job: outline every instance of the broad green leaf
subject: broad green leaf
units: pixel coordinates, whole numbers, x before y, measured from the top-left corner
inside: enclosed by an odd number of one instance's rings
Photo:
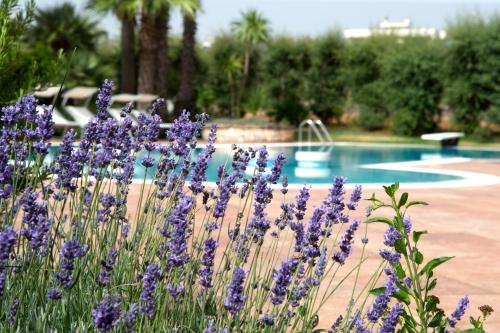
[[[404,239],[397,239],[395,243],[395,247],[394,245],[396,252],[397,252],[404,255],[406,254],[406,243]]]
[[[364,222],[367,223],[374,223],[378,222],[385,223],[391,226],[393,225],[391,220],[387,218],[383,217],[371,217],[373,218],[369,218]]]
[[[430,291],[434,289],[437,284],[437,279],[433,279],[429,285],[427,290]]]
[[[440,302],[439,298],[433,295],[429,295],[431,296],[426,297],[426,302],[425,309],[427,312],[431,312],[435,310],[437,306],[437,304],[440,304]]]
[[[413,231],[413,240],[416,244],[419,240],[420,238],[423,234],[428,234],[428,231],[427,230],[424,230],[420,231]]]
[[[453,258],[453,257],[452,257],[445,256],[441,257],[433,259],[427,263],[419,273],[419,275],[421,275],[425,274],[429,276],[431,276],[430,273],[432,273],[433,269],[446,262]]]
[[[418,264],[419,265],[423,262],[424,258],[423,254],[420,251],[416,250],[413,254],[413,258],[414,262]]]
[[[408,193],[406,192],[404,192],[401,196],[398,206],[398,208],[400,208],[405,205],[408,199]]]
[[[402,290],[401,290],[394,294],[393,293],[393,297],[406,304],[409,305],[411,301],[409,296],[408,293]]]
[[[483,329],[475,328],[471,329],[464,330],[458,331],[455,332],[457,333],[486,333]]]

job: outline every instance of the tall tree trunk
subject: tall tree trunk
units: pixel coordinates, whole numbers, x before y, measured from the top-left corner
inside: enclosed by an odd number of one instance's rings
[[[195,104],[194,97],[194,78],[196,70],[195,67],[195,45],[196,23],[196,19],[195,15],[191,15],[185,14],[183,20],[184,27],[183,36],[182,54],[181,58],[180,81],[179,88],[175,103],[175,111],[177,116],[185,109],[189,111],[194,111]]]
[[[155,82],[157,75],[157,65],[156,61],[157,51],[157,45],[158,41],[156,37],[155,15],[144,11],[141,16],[141,25],[139,33],[139,65],[138,88],[138,93],[144,93],[155,94]]]
[[[155,27],[157,39],[156,40],[157,45],[156,54],[156,59],[157,69],[155,84],[155,93],[160,96],[166,98],[167,96],[167,79],[168,57],[168,32],[169,12],[169,8],[165,7],[158,11],[155,16]]]
[[[244,64],[242,76],[240,81],[240,85],[237,97],[236,103],[236,107],[237,117],[241,117],[241,103],[246,85],[247,78],[248,78],[250,62],[251,53],[251,49],[247,48],[245,51],[244,60]]]
[[[137,67],[135,51],[135,17],[126,15],[121,20],[121,47],[122,51],[121,62],[121,81],[120,88],[122,93],[136,93],[137,87]]]

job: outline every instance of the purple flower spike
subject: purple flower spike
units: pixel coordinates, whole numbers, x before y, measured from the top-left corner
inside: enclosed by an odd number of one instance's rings
[[[461,319],[469,305],[469,300],[467,295],[464,296],[464,297],[459,300],[457,307],[452,313],[450,318],[448,318],[448,321],[451,327],[455,327],[458,322]]]
[[[396,303],[391,309],[389,313],[385,318],[381,327],[380,333],[394,333],[397,325],[399,316],[401,315],[403,311],[403,307],[400,303]]]
[[[121,300],[119,296],[114,297],[106,298],[100,303],[92,311],[92,315],[94,318],[94,324],[97,329],[101,332],[106,332],[118,326],[119,322],[119,319],[122,314],[122,312],[119,308],[121,304]]]
[[[217,128],[215,124],[213,124],[210,131],[208,138],[208,143],[204,150],[201,152],[195,165],[191,172],[192,178],[189,187],[193,192],[195,194],[201,193],[203,191],[203,187],[202,182],[206,180],[206,171],[208,167],[208,164],[212,157],[215,150],[214,144],[216,139],[216,132]]]
[[[356,185],[351,195],[349,203],[348,202],[347,206],[349,210],[354,210],[356,209],[361,198],[362,193],[362,189],[361,185]]]
[[[242,308],[244,304],[246,297],[244,294],[244,289],[245,273],[243,269],[237,266],[234,271],[232,279],[227,289],[227,297],[224,303],[225,308],[233,315],[239,312]]]
[[[141,310],[147,317],[151,319],[154,315],[155,309],[155,299],[154,295],[158,280],[159,280],[161,275],[161,271],[157,263],[153,263],[148,265],[146,269],[146,273],[144,274],[142,282],[141,303]]]
[[[299,194],[296,198],[296,211],[295,215],[298,220],[302,220],[304,217],[307,206],[307,201],[308,201],[310,197],[309,189],[306,185],[300,190]]]
[[[396,241],[402,238],[402,237],[399,231],[392,226],[390,226],[388,230],[385,232],[384,237],[384,244],[390,247],[394,247]]]
[[[276,305],[282,304],[288,292],[288,288],[292,280],[293,274],[297,267],[299,262],[298,259],[286,259],[282,264],[279,270],[273,274],[273,278],[274,282],[274,286],[271,290],[270,298],[272,303]]]
[[[280,152],[276,157],[276,158],[272,167],[270,176],[269,174],[268,177],[268,181],[273,184],[276,184],[280,177],[282,170],[283,167],[286,161],[286,157],[284,153]]]
[[[111,91],[113,87],[114,83],[113,81],[105,80],[103,84],[99,90],[96,102],[96,109],[101,112],[99,113],[102,115],[106,115],[106,112],[110,105],[111,95]]]
[[[333,260],[337,262],[342,266],[345,262],[345,261],[350,255],[352,251],[352,246],[355,232],[359,226],[360,222],[356,219],[349,227],[342,238],[339,245],[340,251],[334,253]]]
[[[201,260],[201,265],[204,267],[199,271],[200,279],[200,284],[205,288],[212,288],[212,277],[214,272],[213,268],[216,249],[218,245],[216,241],[209,237],[205,242],[204,253]]]
[[[395,252],[391,252],[390,250],[384,249],[379,251],[379,253],[381,257],[389,262],[389,263],[394,264],[398,263],[399,262],[401,257],[399,253]]]

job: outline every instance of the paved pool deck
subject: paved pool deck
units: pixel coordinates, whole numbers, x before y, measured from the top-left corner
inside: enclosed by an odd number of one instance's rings
[[[467,315],[479,316],[478,306],[488,304],[496,310],[486,323],[487,332],[500,332],[500,185],[451,188],[416,189],[408,190],[411,200],[420,200],[428,202],[429,206],[416,206],[411,208],[408,213],[415,229],[427,229],[429,234],[423,236],[419,246],[425,256],[425,260],[441,256],[456,256],[453,260],[436,269],[436,275],[439,279],[439,284],[434,291],[441,301],[440,306],[449,313],[454,309],[459,298],[465,294],[469,295],[471,302]],[[380,262],[378,251],[383,245],[383,234],[387,225],[371,224],[368,232],[369,242],[367,248],[368,259],[361,271],[360,282],[366,281]],[[349,299],[353,282],[351,278],[325,305],[320,312],[320,327],[327,327],[345,307],[345,301]],[[468,171],[500,176],[500,160],[472,160],[463,163],[443,164],[432,166],[435,168]],[[320,205],[328,190],[312,188],[309,206]],[[280,212],[280,200],[274,200],[267,211],[273,220]],[[369,197],[374,191],[379,198],[385,195],[382,189],[368,190],[363,193],[363,198]],[[227,213],[228,217],[235,216],[238,208],[237,202],[231,202]],[[367,203],[363,202],[361,208],[352,216],[361,218]],[[354,263],[360,254],[358,246],[350,261]],[[298,190],[290,190],[287,200],[293,200]],[[388,211],[380,211],[381,215],[390,216]],[[130,203],[134,202],[134,190],[132,194]],[[284,240],[286,244],[291,240]]]

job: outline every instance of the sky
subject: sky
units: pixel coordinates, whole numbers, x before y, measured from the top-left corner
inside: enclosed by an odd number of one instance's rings
[[[252,8],[259,10],[270,22],[272,31],[277,34],[288,34],[306,36],[314,36],[335,29],[360,28],[367,28],[377,25],[384,18],[395,21],[410,18],[416,27],[432,27],[440,29],[445,29],[447,23],[458,16],[470,13],[476,13],[485,17],[489,17],[496,14],[500,15],[500,0],[383,0],[277,0],[202,0],[203,11],[198,18],[198,31],[197,36],[199,40],[206,41],[221,31],[229,31],[230,23],[239,17],[241,11]],[[95,17],[112,38],[119,34],[119,22],[111,15]],[[67,1],[74,3],[81,9],[85,8],[86,0],[36,0],[37,5],[42,8],[52,6]],[[182,28],[180,13],[174,12],[170,23],[173,33],[180,33]]]

